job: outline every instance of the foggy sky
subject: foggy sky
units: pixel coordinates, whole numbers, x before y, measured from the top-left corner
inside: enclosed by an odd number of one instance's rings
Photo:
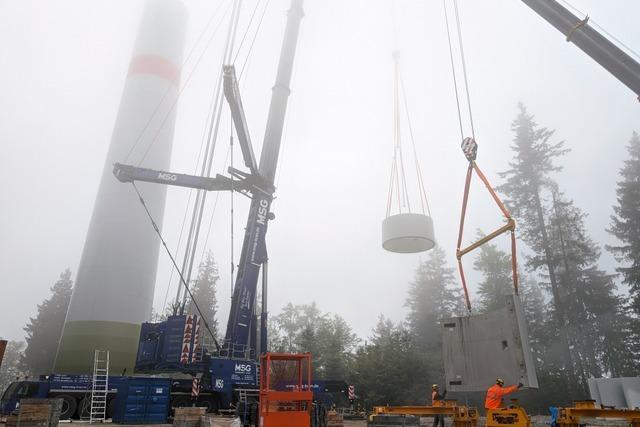
[[[384,216],[392,149],[393,89],[392,50],[398,49],[438,244],[446,251],[452,267],[466,161],[459,149],[460,141],[441,0],[389,0],[307,0],[299,43],[273,210],[276,216],[267,235],[270,260],[270,312],[274,315],[289,301],[299,304],[316,301],[322,310],[342,315],[362,338],[367,337],[380,312],[399,322],[405,314],[404,302],[408,285],[422,256],[390,254],[381,249],[380,226]],[[76,273],[126,74],[143,2],[1,0],[0,5],[0,189],[0,336],[21,340],[23,327],[66,266]],[[565,168],[557,177],[562,189],[590,216],[585,220],[591,237],[600,244],[614,242],[606,232],[615,199],[615,185],[632,130],[640,130],[640,106],[632,93],[520,1],[494,0],[460,0],[460,5],[480,165],[494,185],[501,183],[496,174],[508,168],[512,136],[510,126],[521,100],[541,125],[556,130],[554,141],[564,140],[572,151],[560,161]],[[225,24],[206,48],[212,28],[195,44],[220,0],[186,0],[190,16],[186,52],[194,52],[183,68],[182,83],[191,76],[180,98],[171,170],[193,173],[221,56]],[[260,148],[289,0],[272,0],[241,82],[243,101],[257,154]],[[634,49],[640,49],[637,21],[640,5],[633,1],[574,0],[575,5]],[[207,247],[213,251],[220,268],[220,323],[226,325],[230,293],[230,194],[220,194]],[[488,232],[501,223],[498,212],[476,181],[472,190],[466,240],[470,241],[478,227]],[[189,190],[169,188],[163,233],[171,248],[176,247]],[[160,253],[154,308],[162,310],[171,267],[165,252]],[[216,153],[215,172],[222,173],[229,139],[229,114],[225,109]],[[236,194],[235,259],[238,263],[248,200]],[[256,1],[246,0],[239,28],[241,37]],[[216,195],[211,193],[201,241],[205,238]],[[605,251],[600,264],[611,273],[617,264]],[[241,64],[247,54],[248,40],[237,58]],[[175,275],[167,294],[174,297],[177,284]],[[416,198],[415,179],[410,175],[411,194]],[[499,244],[506,249],[506,236]]]

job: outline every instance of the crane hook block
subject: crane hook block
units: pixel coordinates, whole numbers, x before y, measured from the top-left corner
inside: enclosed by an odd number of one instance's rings
[[[463,139],[461,146],[463,152],[465,156],[470,162],[476,160],[477,154],[478,145],[474,138],[467,137]]]

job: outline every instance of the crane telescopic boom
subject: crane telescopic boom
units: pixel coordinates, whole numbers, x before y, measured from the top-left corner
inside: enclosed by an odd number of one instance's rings
[[[566,36],[566,40],[573,43],[608,71],[637,95],[640,101],[640,63],[609,40],[590,25],[588,16],[584,19],[579,18],[555,0],[521,0],[529,7]]]

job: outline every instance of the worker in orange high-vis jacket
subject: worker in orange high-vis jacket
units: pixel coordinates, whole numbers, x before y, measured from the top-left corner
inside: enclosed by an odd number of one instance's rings
[[[504,387],[504,380],[498,378],[495,385],[494,385],[488,389],[485,402],[485,409],[497,409],[503,407],[503,397],[520,389],[523,385],[521,382],[520,384],[507,387]]]
[[[431,393],[432,400],[432,406],[442,406],[443,402],[446,397],[447,392],[445,389],[443,393],[440,393],[438,384],[432,384],[432,395]],[[444,415],[439,414],[434,416],[433,427],[444,427]]]

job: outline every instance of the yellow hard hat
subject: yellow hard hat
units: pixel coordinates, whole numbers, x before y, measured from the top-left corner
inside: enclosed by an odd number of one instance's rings
[[[497,378],[496,381],[496,383],[500,385],[504,385],[504,380],[501,378]]]
[[[432,389],[435,389],[439,387],[438,384],[433,384],[432,387]]]

